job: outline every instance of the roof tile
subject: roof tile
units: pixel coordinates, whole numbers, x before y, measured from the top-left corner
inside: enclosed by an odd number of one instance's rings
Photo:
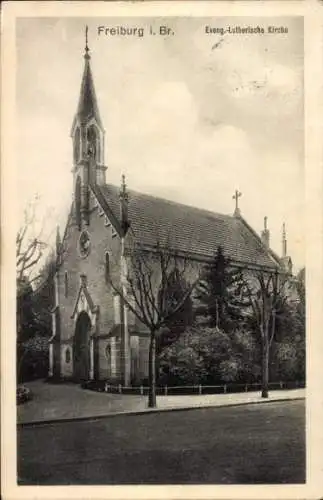
[[[232,259],[246,264],[270,267],[277,266],[279,262],[272,253],[265,248],[260,238],[241,217],[220,214],[130,190],[129,191],[129,221],[134,235],[145,245],[154,246],[158,240],[165,245],[169,240],[173,248],[179,251],[187,252],[208,258],[213,257],[218,247],[222,247],[225,254]],[[119,188],[109,184],[100,189],[108,205],[114,214],[118,218],[120,212],[119,203]]]

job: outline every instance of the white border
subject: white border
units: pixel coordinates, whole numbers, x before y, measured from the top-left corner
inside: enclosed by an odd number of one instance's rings
[[[323,3],[317,0],[299,2],[277,0],[273,1],[221,2],[143,2],[139,3],[67,2],[10,2],[2,5],[2,94],[1,111],[2,125],[1,148],[2,158],[1,183],[2,243],[1,303],[1,382],[2,386],[1,397],[2,490],[4,499],[31,498],[35,499],[86,498],[173,498],[192,498],[291,499],[315,499],[322,496],[323,458],[323,375],[322,371],[323,337],[323,305],[322,301],[323,267],[322,239],[323,233],[322,213],[323,187],[322,162],[323,112],[322,94],[323,78],[322,23]],[[110,16],[209,16],[240,15],[267,16],[300,15],[305,17],[305,117],[306,139],[306,204],[307,226],[306,234],[307,304],[307,357],[308,367],[307,434],[308,445],[307,449],[308,479],[306,485],[276,486],[190,486],[138,486],[16,487],[16,461],[15,364],[7,360],[14,360],[15,304],[15,261],[14,256],[15,226],[15,148],[13,143],[15,136],[15,18],[19,16],[32,17],[36,16],[95,17]]]

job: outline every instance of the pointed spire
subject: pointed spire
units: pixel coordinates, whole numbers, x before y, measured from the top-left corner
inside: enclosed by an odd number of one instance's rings
[[[90,59],[88,41],[88,28],[86,25],[85,34],[85,49],[84,58],[85,62],[81,86],[80,94],[76,116],[82,124],[83,123],[94,117],[102,128],[102,124],[99,112],[91,68],[90,63]]]
[[[90,59],[88,43],[88,27],[86,24],[85,33],[85,51],[84,58],[86,59]]]
[[[124,199],[122,200],[128,201],[128,197],[127,188],[125,180],[125,176],[126,175],[122,174],[121,188],[120,193],[120,199]]]
[[[125,175],[123,174],[122,176],[121,187],[119,195],[120,203],[120,209],[121,223],[123,230],[124,234],[126,234],[130,224],[129,225],[128,214],[128,207],[129,197],[125,180]]]
[[[283,266],[287,272],[291,274],[292,272],[292,268],[293,266],[291,257],[287,255],[287,245],[286,228],[285,223],[283,223],[282,232],[282,257],[281,259]]]
[[[284,268],[289,274],[292,274],[293,270],[293,263],[291,258],[287,253],[287,245],[286,228],[285,221],[283,225],[282,236],[282,256],[281,261]]]
[[[282,256],[284,259],[287,255],[287,243],[286,232],[286,228],[285,223],[283,223],[282,232]]]
[[[61,240],[60,231],[59,225],[57,225],[56,230],[56,242],[55,246],[56,252],[56,257],[59,258],[61,253],[62,244]]]
[[[268,222],[268,218],[266,215],[264,218],[264,228],[261,234],[261,238],[262,242],[265,246],[268,249],[270,246],[270,231],[269,233],[267,222]]]

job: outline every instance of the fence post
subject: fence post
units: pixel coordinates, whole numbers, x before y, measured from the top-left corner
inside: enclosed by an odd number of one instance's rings
[[[144,394],[143,387],[141,384],[140,389],[140,395],[143,395]]]
[[[164,390],[164,395],[167,396],[168,394],[168,389],[167,385],[165,385]]]
[[[227,391],[227,387],[225,383],[224,386],[223,391],[225,395]]]
[[[122,386],[123,385],[119,384],[118,388],[120,395],[122,392]]]
[[[202,386],[201,385],[197,386],[199,387],[199,395],[203,394],[202,393]]]

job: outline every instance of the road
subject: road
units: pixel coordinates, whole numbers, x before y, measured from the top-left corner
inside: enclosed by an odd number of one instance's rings
[[[305,482],[305,404],[303,400],[263,404],[253,404],[237,407],[199,409],[127,416],[110,417],[99,420],[89,420],[19,428],[18,433],[18,477],[20,485],[117,484],[276,484]]]

